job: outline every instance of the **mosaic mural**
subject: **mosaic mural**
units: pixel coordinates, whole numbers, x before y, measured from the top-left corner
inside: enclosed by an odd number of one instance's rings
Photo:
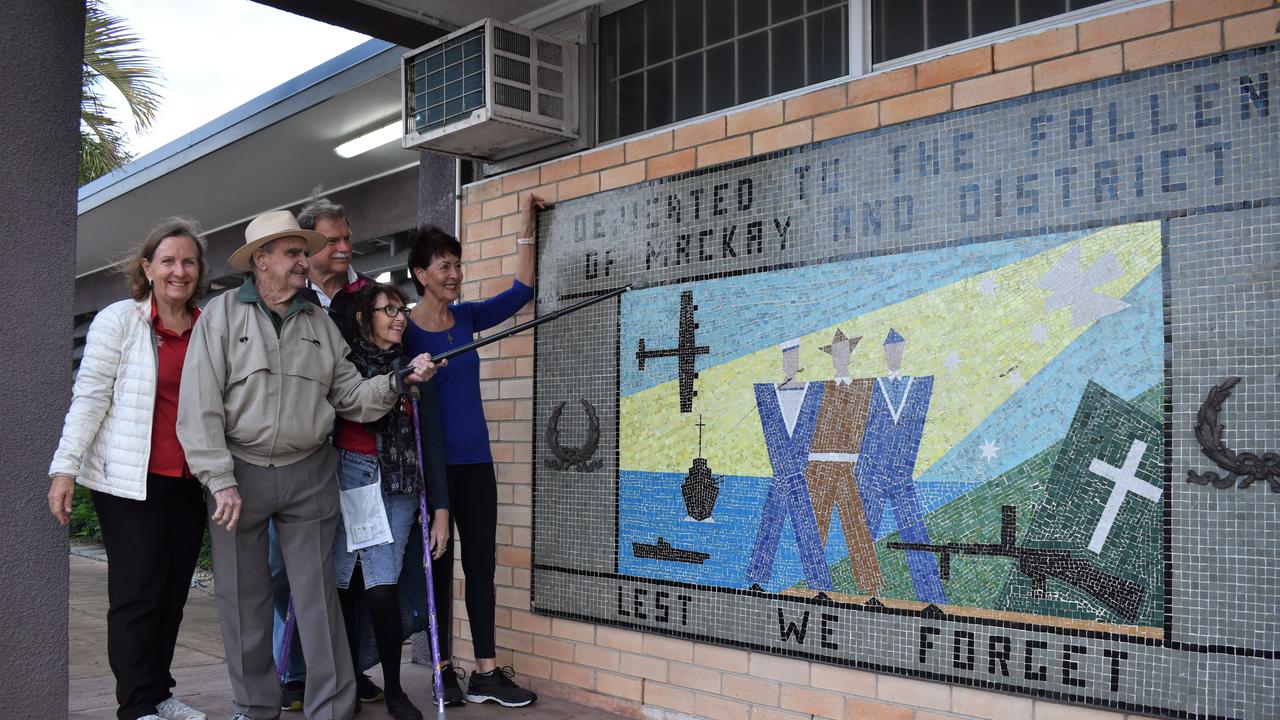
[[[538,295],[540,312],[630,284],[622,296],[539,330],[536,341],[533,607],[535,611],[875,670],[1160,715],[1256,718],[1280,716],[1276,694],[1280,564],[1270,532],[1280,514],[1264,451],[1280,448],[1280,360],[1274,346],[1280,241],[1280,130],[1270,102],[1277,52],[1265,48],[1069,88],[813,145],[562,203],[544,216]],[[1235,473],[1230,480],[1196,473],[1215,467]]]
[[[1159,628],[1163,601],[1159,499],[1164,485],[1161,223],[1150,223],[929,251],[632,291],[622,301],[622,347],[629,350],[668,336],[705,355],[695,381],[676,379],[678,359],[623,362],[620,387],[619,573],[639,577],[778,592],[824,591],[831,598],[944,605],[951,612],[1003,610],[1022,621],[1026,614]]]

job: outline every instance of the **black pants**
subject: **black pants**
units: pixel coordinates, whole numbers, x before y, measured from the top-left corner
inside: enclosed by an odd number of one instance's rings
[[[388,698],[403,694],[400,679],[401,651],[403,637],[398,584],[388,584],[365,588],[361,562],[356,562],[348,587],[337,590],[342,608],[350,653],[353,660],[353,675],[359,675],[362,671],[359,665],[361,608],[366,608],[369,613],[372,632],[383,672],[383,688]]]
[[[120,720],[132,720],[156,712],[156,705],[169,697],[175,684],[170,671],[183,610],[206,524],[202,489],[195,480],[148,475],[146,501],[130,500],[94,490],[92,495],[108,556],[108,660],[116,680],[117,716]]]
[[[496,563],[496,479],[492,464],[447,465],[450,513],[462,546],[461,560],[465,579],[465,598],[476,659],[495,658],[495,601],[494,578]],[[435,598],[440,636],[441,661],[451,662],[451,614],[454,546],[452,537],[445,554],[432,565]]]

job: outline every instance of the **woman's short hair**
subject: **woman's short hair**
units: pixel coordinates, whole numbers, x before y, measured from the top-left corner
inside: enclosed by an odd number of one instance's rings
[[[407,263],[410,276],[419,295],[426,290],[413,271],[417,268],[428,268],[437,258],[450,255],[461,258],[461,245],[459,241],[437,226],[429,225],[418,228],[409,242],[410,248]]]
[[[188,306],[194,308],[210,287],[209,269],[206,259],[206,249],[204,241],[199,237],[199,227],[194,221],[177,217],[161,219],[154,225],[140,245],[134,248],[119,267],[120,272],[126,275],[129,291],[134,300],[142,300],[152,292],[151,284],[142,266],[142,260],[152,262],[156,251],[161,242],[168,237],[179,236],[190,238],[195,245],[198,269],[198,275],[192,297],[188,301]]]
[[[380,295],[385,295],[388,302],[397,302],[403,307],[407,301],[400,290],[393,285],[374,282],[370,282],[355,293],[347,308],[349,319],[365,339],[372,341],[373,337],[373,315],[375,306]]]

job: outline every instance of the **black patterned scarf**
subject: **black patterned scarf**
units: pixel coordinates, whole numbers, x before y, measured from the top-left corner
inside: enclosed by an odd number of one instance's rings
[[[419,492],[422,488],[418,471],[418,460],[412,420],[407,412],[408,400],[405,396],[399,400],[394,408],[380,419],[364,425],[375,437],[383,491],[389,494],[405,494]],[[402,355],[402,346],[397,344],[385,349],[379,348],[360,335],[352,340],[349,358],[363,377],[370,378],[391,372],[393,361]]]

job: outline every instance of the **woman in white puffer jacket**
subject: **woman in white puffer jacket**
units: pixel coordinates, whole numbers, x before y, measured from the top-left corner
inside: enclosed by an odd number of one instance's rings
[[[202,489],[188,469],[176,433],[178,390],[190,332],[200,312],[195,303],[208,287],[208,270],[197,227],[187,219],[171,218],[158,223],[122,267],[132,298],[112,304],[98,314],[91,325],[60,442],[50,467],[49,508],[61,524],[68,524],[76,481],[90,489],[108,556],[108,658],[115,677],[119,720],[204,720],[206,716],[172,696],[171,664],[186,597],[203,537],[205,510]]]

